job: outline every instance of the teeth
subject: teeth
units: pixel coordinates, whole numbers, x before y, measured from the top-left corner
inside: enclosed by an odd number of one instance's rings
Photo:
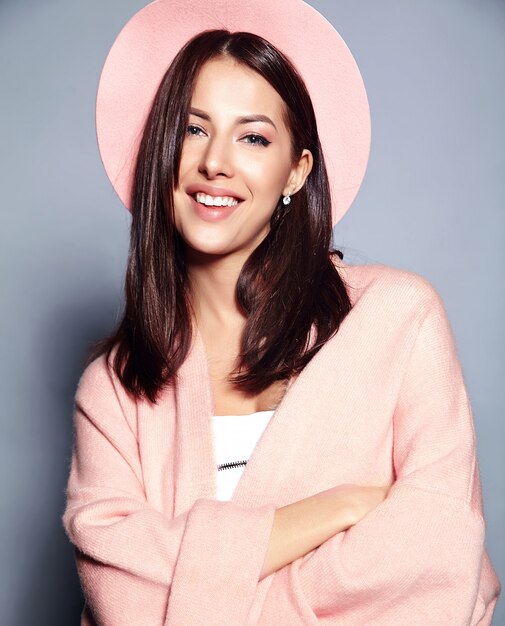
[[[204,204],[208,206],[233,206],[238,204],[238,200],[234,198],[226,196],[220,197],[215,197],[199,192],[195,194],[197,201]]]

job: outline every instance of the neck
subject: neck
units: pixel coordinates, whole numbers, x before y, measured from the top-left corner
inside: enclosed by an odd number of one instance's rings
[[[197,322],[199,326],[223,326],[227,328],[241,326],[245,323],[245,318],[236,301],[235,293],[237,280],[246,257],[237,255],[210,255],[188,250],[186,258],[186,264],[190,285],[192,302],[195,312]]]

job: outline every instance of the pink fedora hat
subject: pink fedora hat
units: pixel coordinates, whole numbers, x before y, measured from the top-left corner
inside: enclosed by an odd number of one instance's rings
[[[133,15],[117,36],[106,58],[99,81],[96,103],[96,130],[100,155],[107,174],[122,203],[130,210],[130,196],[134,164],[142,130],[161,79],[180,48],[197,33],[210,29],[226,29],[232,32],[246,31],[262,36],[275,46],[292,61],[304,80],[312,100],[330,184],[333,226],[341,219],[353,201],[363,180],[370,152],[371,129],[368,99],[358,66],[348,47],[333,26],[315,9],[301,0],[194,0],[190,2],[179,0],[155,0]]]

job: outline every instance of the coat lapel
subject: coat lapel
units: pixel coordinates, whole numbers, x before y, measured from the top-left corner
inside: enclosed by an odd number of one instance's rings
[[[321,405],[328,390],[321,389],[321,365],[325,371],[330,367],[338,368],[337,360],[328,356],[329,351],[335,350],[334,344],[340,339],[340,330],[323,346],[297,377],[291,380],[282,400],[278,406],[256,445],[238,482],[231,500],[243,506],[258,506],[267,501],[276,501],[282,484],[304,460],[303,447],[306,437],[314,426],[315,418],[306,413],[301,414],[297,407],[306,404],[306,397],[320,398],[314,405],[316,412],[324,410]],[[176,460],[175,464],[176,484],[174,511],[175,516],[190,508],[197,498],[217,498],[217,463],[215,451],[212,419],[214,406],[208,361],[202,336],[195,324],[192,345],[187,357],[179,370],[175,391],[176,421]],[[313,345],[317,335],[316,328],[312,324],[309,345]]]
[[[217,463],[214,446],[214,437],[212,425],[213,407],[212,390],[205,347],[200,333],[196,330],[194,342],[186,360],[179,370],[176,394],[177,485],[175,515],[189,508],[200,497],[217,498]],[[291,380],[285,393],[255,447],[234,491],[232,501],[245,506],[258,506],[270,499],[274,499],[282,480],[303,458],[302,448],[306,433],[314,424],[309,415],[300,413],[296,408],[318,389],[318,367],[337,336],[333,336],[319,351],[296,378]],[[315,339],[316,332],[314,324],[311,329],[310,346]]]

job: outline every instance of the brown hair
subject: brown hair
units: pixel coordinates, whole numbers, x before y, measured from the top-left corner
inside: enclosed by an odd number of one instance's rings
[[[173,381],[178,369],[185,359],[192,342],[191,303],[184,256],[184,241],[175,227],[172,189],[177,186],[181,149],[185,137],[193,86],[199,70],[206,61],[218,57],[232,58],[257,72],[272,85],[283,99],[285,120],[291,134],[293,164],[299,158],[303,149],[308,147],[313,157],[313,166],[302,187],[285,206],[280,198],[271,218],[269,232],[243,264],[236,286],[236,299],[247,318],[242,338],[238,367],[228,379],[246,394],[257,394],[275,382],[299,373],[334,333],[351,308],[351,302],[332,255],[343,257],[342,251],[332,249],[332,224],[330,191],[312,103],[304,82],[288,58],[265,39],[252,33],[210,29],[194,37],[179,51],[161,81],[142,135],[135,168],[131,202],[132,218],[125,284],[126,304],[122,319],[112,334],[92,347],[87,363],[105,353],[108,360],[115,345],[114,370],[126,389],[137,397],[145,396],[154,403],[161,388]],[[311,349],[306,349],[312,322],[317,328],[317,340]]]

